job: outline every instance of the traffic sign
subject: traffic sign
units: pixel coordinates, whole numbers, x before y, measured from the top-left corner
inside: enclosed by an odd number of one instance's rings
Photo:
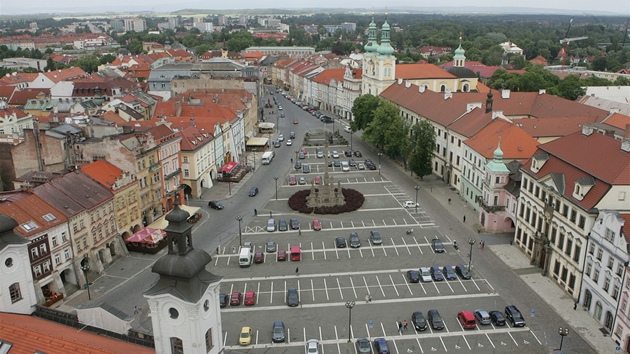
[[[369,326],[372,328],[374,324],[374,323],[371,319],[369,322]]]
[[[531,317],[534,317],[535,313],[535,311],[533,308],[531,311]]]

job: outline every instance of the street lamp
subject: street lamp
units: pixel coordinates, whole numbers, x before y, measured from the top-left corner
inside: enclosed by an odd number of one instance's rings
[[[351,313],[352,309],[355,305],[355,301],[347,301],[345,304],[346,308],[350,309],[349,310],[349,314],[348,331],[348,342],[351,342]]]
[[[296,163],[298,159],[298,155],[299,151],[297,150],[295,150],[295,161]]]
[[[378,153],[379,161],[378,169],[379,171],[379,177],[381,174],[381,158],[383,154],[380,152]]]
[[[477,241],[473,238],[470,238],[468,241],[468,242],[470,245],[469,261],[468,268],[470,272],[471,270],[472,258],[472,254],[473,246],[476,242]]]
[[[350,133],[350,137],[351,139],[350,143],[351,151],[353,150],[353,132],[351,129]]]
[[[243,218],[241,215],[238,215],[234,218],[238,221],[239,235],[239,247],[242,246],[242,235],[241,226],[241,222]]]
[[[85,256],[81,262],[81,269],[83,270],[86,282],[86,285],[88,293],[88,299],[91,300],[90,288],[89,287],[89,282],[88,278],[87,273],[89,270],[90,269],[89,260],[87,256]]]
[[[418,192],[420,188],[417,184],[414,188],[416,193],[415,198],[415,211],[417,214],[418,200]]]
[[[559,351],[561,354],[563,344],[563,340],[565,336],[568,336],[569,332],[569,328],[559,327],[558,332],[561,337],[561,341]]]
[[[276,191],[275,198],[276,202],[278,199],[278,188],[277,181],[279,177],[275,176],[274,178],[275,182],[275,187]]]

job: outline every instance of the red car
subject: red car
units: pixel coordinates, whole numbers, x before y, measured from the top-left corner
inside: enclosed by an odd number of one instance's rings
[[[315,184],[319,185],[321,182],[321,175],[320,177],[319,175],[315,177],[314,182]]]
[[[245,294],[244,301],[244,305],[249,306],[255,305],[256,301],[256,293],[252,291],[253,292],[248,292]]]
[[[264,263],[264,254],[261,252],[256,252],[254,255],[254,263]]]
[[[277,261],[286,261],[287,257],[287,255],[286,251],[282,250],[279,250],[277,254]]]
[[[241,304],[242,294],[239,292],[233,292],[230,297],[230,305],[233,306],[237,306]]]
[[[313,230],[318,231],[322,229],[320,221],[318,219],[314,219],[312,223],[312,226]]]
[[[289,178],[289,185],[295,185],[297,184],[297,180],[295,175],[290,175]]]
[[[298,124],[298,120],[296,119],[294,119],[293,122],[293,124]]]

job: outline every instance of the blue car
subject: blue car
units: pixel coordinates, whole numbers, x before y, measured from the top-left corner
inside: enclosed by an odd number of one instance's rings
[[[432,266],[430,269],[431,275],[434,281],[443,281],[444,279],[444,277],[442,273],[440,268],[437,266]]]
[[[390,353],[387,342],[384,338],[376,338],[373,343],[374,343],[375,352],[379,354],[388,354]]]
[[[443,269],[443,273],[445,276],[447,280],[457,280],[457,276],[455,271],[452,266],[444,266]]]

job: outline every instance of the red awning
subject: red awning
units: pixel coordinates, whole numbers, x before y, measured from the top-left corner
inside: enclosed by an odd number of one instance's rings
[[[227,163],[220,168],[219,172],[230,173],[232,172],[237,165],[237,163],[232,161]]]
[[[125,240],[125,242],[134,242],[145,243],[156,244],[166,237],[166,232],[160,229],[155,229],[147,227],[135,233],[130,237]]]

